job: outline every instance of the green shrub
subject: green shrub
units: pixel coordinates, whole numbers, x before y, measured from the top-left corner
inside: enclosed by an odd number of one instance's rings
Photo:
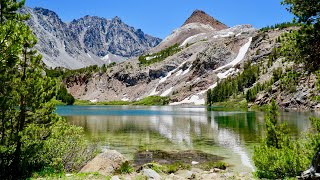
[[[310,165],[308,159],[303,153],[302,149],[297,142],[293,142],[288,146],[279,149],[275,147],[269,147],[264,143],[258,147],[255,148],[254,153],[253,159],[257,170],[255,173],[257,177],[262,178],[275,179],[280,178],[282,179],[288,177],[296,177],[302,171],[306,170],[309,165]]]
[[[34,124],[29,125],[25,130],[22,137],[23,143],[23,151],[28,154],[26,159],[25,164],[32,164],[34,163],[42,166],[44,168],[39,172],[52,172],[56,173],[65,171],[68,172],[77,171],[91,159],[97,154],[97,144],[89,143],[86,139],[82,128],[70,125],[64,119],[60,119],[52,124],[49,128],[41,127]]]
[[[169,174],[177,172],[179,170],[189,169],[192,167],[188,164],[185,164],[181,162],[175,162],[173,163],[168,165],[164,165],[164,172],[168,173]]]
[[[310,159],[309,151],[306,147],[306,141],[297,141],[292,139],[288,134],[288,129],[286,124],[278,124],[277,122],[279,113],[278,108],[273,100],[272,103],[267,109],[265,120],[266,120],[266,136],[259,145],[254,148],[253,160],[257,169],[255,173],[257,177],[261,178],[276,179],[278,178],[295,177],[301,172],[305,170],[310,164]]]
[[[278,68],[274,70],[273,73],[273,78],[274,82],[277,82],[282,76],[282,68]]]
[[[164,166],[161,165],[156,163],[149,163],[144,165],[143,164],[143,168],[146,168],[151,169],[158,173],[160,173],[164,171]]]
[[[121,164],[120,168],[116,171],[116,173],[123,174],[129,174],[133,172],[134,170],[134,169],[130,163],[129,161],[125,161],[125,162]]]
[[[225,170],[228,166],[228,164],[224,162],[218,161],[220,162],[208,162],[200,165],[200,168],[205,170],[208,171],[209,171],[214,168],[219,168],[217,169]]]
[[[170,104],[169,103],[170,100],[169,97],[154,96],[151,96],[147,97],[139,101],[133,103],[132,105],[161,105],[159,106],[164,105]]]

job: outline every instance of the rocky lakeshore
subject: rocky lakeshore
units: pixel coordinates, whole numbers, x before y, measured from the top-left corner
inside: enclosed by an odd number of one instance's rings
[[[137,153],[134,162],[129,162],[122,154],[114,150],[107,150],[97,156],[81,169],[80,174],[66,174],[66,179],[109,179],[113,180],[128,179],[152,179],[159,180],[163,179],[172,180],[197,179],[253,179],[252,173],[248,172],[234,172],[225,165],[227,164],[217,161],[222,159],[218,156],[202,153],[204,152],[195,151],[177,152],[175,153],[159,151],[151,152],[146,151]],[[162,155],[165,155],[169,158],[158,159]],[[179,162],[174,162],[175,158],[172,156],[178,157]],[[145,164],[140,164],[144,160]],[[170,162],[167,160],[169,159],[173,160]],[[143,156],[147,157],[142,160]],[[138,155],[140,159],[136,158]]]

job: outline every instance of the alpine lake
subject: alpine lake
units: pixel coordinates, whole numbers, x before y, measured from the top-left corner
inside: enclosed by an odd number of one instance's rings
[[[142,164],[147,162],[156,160],[166,162],[176,159],[177,160],[199,162],[206,160],[213,160],[226,162],[233,171],[244,172],[251,172],[255,168],[252,161],[252,157],[254,146],[264,137],[265,129],[264,112],[227,111],[223,111],[213,108],[209,111],[207,107],[201,106],[58,106],[56,112],[60,115],[65,117],[71,124],[83,127],[89,140],[96,141],[105,149],[117,150],[130,160],[136,164]],[[320,114],[313,112],[304,112],[290,111],[290,112],[280,112],[280,122],[287,122],[290,129],[290,134],[295,138],[310,128],[309,116],[319,116]],[[168,154],[163,154],[163,152],[168,152]]]

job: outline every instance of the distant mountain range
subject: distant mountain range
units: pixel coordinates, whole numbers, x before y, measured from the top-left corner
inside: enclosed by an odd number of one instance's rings
[[[33,8],[25,7],[21,10],[23,14],[28,12],[31,16],[27,23],[38,38],[38,43],[36,47],[43,56],[44,63],[49,67],[63,67],[71,69],[76,69],[91,65],[98,65],[107,64],[113,62],[120,62],[132,57],[138,56],[161,43],[161,39],[146,34],[140,29],[136,29],[126,24],[118,17],[116,17],[111,20],[95,16],[86,16],[68,23],[62,21],[56,13],[50,10],[42,8]]]

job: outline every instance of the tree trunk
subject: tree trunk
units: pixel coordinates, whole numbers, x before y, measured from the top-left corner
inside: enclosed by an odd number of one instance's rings
[[[24,128],[26,119],[26,108],[25,97],[24,93],[21,92],[20,95],[20,111],[17,130],[16,139],[17,137],[16,144],[17,142],[16,149],[14,154],[14,158],[13,165],[15,167],[14,171],[16,171],[16,172],[15,176],[20,177],[22,168],[21,165],[21,148],[22,144],[20,134],[19,136],[19,132],[22,132]],[[25,47],[24,52],[24,59],[23,70],[23,74],[21,78],[21,82],[24,83],[26,79],[26,75],[27,59],[27,47]]]

